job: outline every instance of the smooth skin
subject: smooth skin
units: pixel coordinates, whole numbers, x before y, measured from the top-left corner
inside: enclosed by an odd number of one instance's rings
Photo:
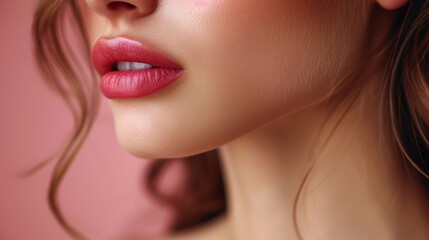
[[[141,158],[159,158],[184,157],[216,148],[220,149],[228,193],[228,214],[211,225],[163,239],[199,239],[270,240],[299,239],[295,225],[304,239],[328,239],[332,240],[355,239],[428,239],[428,212],[425,206],[426,194],[415,179],[409,175],[392,149],[389,141],[380,141],[386,134],[380,129],[377,84],[382,80],[375,74],[367,81],[369,86],[349,109],[339,107],[333,114],[326,100],[335,101],[332,90],[342,79],[348,70],[362,61],[362,53],[366,53],[386,34],[393,19],[394,11],[406,4],[407,0],[203,0],[79,0],[92,44],[100,37],[126,36],[157,47],[183,66],[185,70],[183,78],[162,91],[140,99],[116,100],[111,101],[118,138],[122,146],[132,154]],[[312,169],[297,205],[295,201],[302,182],[310,168]],[[111,2],[120,3],[114,8],[108,8]]]

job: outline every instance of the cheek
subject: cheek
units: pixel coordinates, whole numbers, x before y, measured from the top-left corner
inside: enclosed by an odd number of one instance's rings
[[[209,7],[211,6],[211,4],[209,0],[186,0],[187,3],[191,9],[200,10],[204,10]]]
[[[335,19],[331,13],[336,11],[323,5],[315,7],[313,1],[293,1],[277,0],[255,1],[234,1],[218,0],[203,8],[188,13],[191,17],[184,19],[189,27],[186,31],[193,47],[190,51],[194,57],[190,59],[189,65],[192,69],[193,78],[205,80],[197,83],[211,90],[205,96],[216,98],[218,103],[241,112],[246,110],[255,112],[260,117],[272,118],[299,108],[319,98],[327,92],[335,73],[329,69],[341,68],[351,51],[338,51],[345,48],[340,45],[350,43],[348,31],[339,32],[332,26]]]

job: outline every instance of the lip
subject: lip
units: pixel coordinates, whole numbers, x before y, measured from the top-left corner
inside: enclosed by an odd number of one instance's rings
[[[110,39],[101,39],[97,41],[92,50],[92,62],[94,67],[101,76],[100,84],[100,88],[102,92],[106,97],[111,99],[122,98],[136,98],[143,97],[163,89],[179,79],[184,70],[179,64],[175,62],[159,51],[140,42],[121,37]],[[119,62],[139,62],[149,64],[155,67],[150,69],[142,70],[118,71],[113,69],[115,64]]]

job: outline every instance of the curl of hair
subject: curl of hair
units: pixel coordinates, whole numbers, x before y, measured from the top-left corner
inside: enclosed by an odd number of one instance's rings
[[[49,206],[54,215],[62,227],[72,236],[78,239],[85,239],[85,236],[70,225],[63,215],[58,205],[58,190],[72,162],[85,140],[97,115],[99,103],[99,95],[97,89],[97,84],[92,71],[84,71],[84,66],[89,66],[89,47],[85,39],[84,31],[80,35],[70,34],[70,31],[82,30],[84,26],[80,16],[77,6],[73,1],[57,0],[41,0],[34,16],[32,29],[36,60],[48,86],[60,95],[71,111],[74,122],[73,130],[66,143],[52,156],[38,165],[27,174],[31,174],[47,164],[54,159],[58,160],[51,176],[48,197]],[[86,50],[86,57],[79,56],[74,49],[77,47]],[[68,16],[75,16],[73,19]]]

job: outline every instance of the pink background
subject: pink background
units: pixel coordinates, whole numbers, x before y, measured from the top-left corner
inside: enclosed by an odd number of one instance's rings
[[[33,60],[30,30],[32,15],[36,1],[32,0],[8,1],[0,0],[0,108],[1,112],[0,127],[0,240],[22,240],[35,239],[54,240],[71,239],[60,227],[49,211],[46,198],[50,174],[54,164],[50,164],[32,177],[20,179],[19,174],[35,165],[48,156],[60,145],[67,135],[71,127],[70,114],[59,98],[51,92],[44,84]],[[145,196],[141,181],[147,161],[131,157],[120,148],[115,137],[111,113],[103,98],[103,105],[97,122],[87,142],[70,170],[60,191],[62,208],[68,218],[76,227],[95,239],[102,239],[116,234],[135,232],[155,234],[165,229],[172,214]]]

